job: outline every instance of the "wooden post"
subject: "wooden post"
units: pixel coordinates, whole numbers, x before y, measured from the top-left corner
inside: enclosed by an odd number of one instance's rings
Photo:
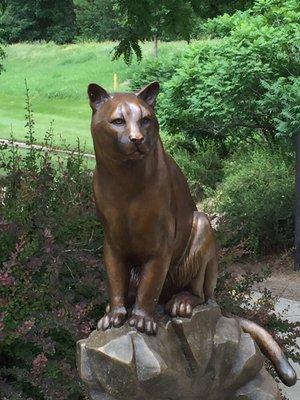
[[[300,270],[300,130],[298,130],[296,138],[296,180],[295,178],[296,184],[296,188],[295,221],[295,252],[294,269],[296,270]]]

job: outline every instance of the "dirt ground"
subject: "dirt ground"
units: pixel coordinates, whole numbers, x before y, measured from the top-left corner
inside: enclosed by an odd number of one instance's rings
[[[292,300],[300,301],[300,271],[294,271],[294,262],[292,252],[288,252],[278,256],[268,256],[259,261],[243,262],[234,261],[231,265],[227,262],[225,263],[230,265],[229,270],[238,274],[247,271],[257,273],[259,273],[263,268],[268,267],[272,272],[271,276],[265,281],[253,288],[260,291],[265,287],[270,290],[275,296],[282,297]]]

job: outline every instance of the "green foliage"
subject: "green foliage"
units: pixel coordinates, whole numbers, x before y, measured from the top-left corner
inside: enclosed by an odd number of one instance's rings
[[[2,44],[1,35],[1,25],[0,27],[0,75],[2,71],[3,73],[3,66],[1,62],[5,57],[5,53],[1,45]],[[1,0],[0,3],[0,19],[2,15],[3,14],[5,9],[7,5],[7,1],[5,0]]]
[[[0,15],[4,13],[5,9],[6,9],[8,0],[0,0]]]
[[[296,125],[300,115],[299,100],[299,82],[300,60],[298,54],[299,25],[291,24],[277,27],[265,25],[259,27],[247,20],[247,24],[242,23],[227,37],[221,40],[201,42],[193,45],[184,57],[173,78],[169,81],[161,112],[164,117],[164,124],[167,129],[174,131],[179,131],[183,130],[198,137],[210,137],[230,144],[242,141],[252,141],[262,140],[271,144],[279,137],[289,137],[294,134]],[[300,13],[297,14],[300,22]]]
[[[2,64],[1,62],[5,57],[6,55],[2,47],[1,46],[0,44],[0,74],[2,73],[4,69]]]
[[[84,0],[76,3],[76,21],[78,29],[78,35],[85,40],[94,40],[98,41],[111,40],[117,40],[121,39],[123,32],[120,16],[115,9],[115,0]]]
[[[195,14],[194,9],[194,1],[178,1],[168,0],[162,3],[156,0],[148,0],[141,2],[133,2],[129,0],[115,0],[115,10],[122,18],[122,23],[124,30],[122,39],[115,48],[114,57],[117,58],[123,55],[126,62],[130,63],[132,59],[132,55],[136,54],[138,60],[141,60],[142,53],[139,43],[152,39],[154,35],[165,33],[174,35],[179,34],[181,39],[189,40],[191,32],[191,28]]]
[[[212,190],[216,188],[217,183],[221,181],[223,173],[223,162],[219,154],[220,150],[214,142],[207,142],[199,143],[196,139],[179,134],[172,135],[162,134],[162,137],[165,149],[175,160],[182,170],[187,180],[192,193],[196,200],[200,199]]]
[[[164,91],[164,84],[171,79],[176,70],[177,64],[182,52],[177,51],[175,50],[173,54],[169,55],[161,56],[159,58],[147,59],[144,63],[137,66],[131,68],[130,85],[130,89],[133,91],[137,90],[141,88],[147,84],[153,81],[159,81],[160,85],[160,92]]]
[[[233,246],[241,243],[244,248],[252,253],[257,254],[273,251],[279,251],[293,246],[294,226],[294,158],[283,155],[280,150],[270,150],[259,148],[250,152],[235,155],[225,163],[224,176],[222,183],[215,192],[209,208],[220,214],[222,221],[219,228],[221,240],[224,246]]]
[[[234,32],[239,27],[250,23],[258,28],[264,25],[275,27],[282,27],[293,24],[299,24],[299,14],[300,8],[298,0],[257,0],[252,8],[244,12],[237,12],[232,15],[225,14],[207,21],[203,28],[203,32],[213,37],[224,37]]]
[[[70,0],[63,2],[56,0],[48,4],[42,1],[28,0],[24,1],[16,0],[1,0],[0,5],[0,25],[3,37],[10,42],[17,42],[27,40],[52,40],[58,43],[65,43],[73,40],[77,30],[77,37],[90,40],[119,40],[119,44],[114,49],[114,59],[123,56],[127,64],[131,63],[134,53],[140,61],[142,57],[140,44],[147,40],[151,40],[155,37],[161,40],[174,40],[183,39],[188,41],[192,38],[199,37],[199,30],[202,31],[203,20],[227,12],[231,13],[237,9],[246,9],[252,4],[253,0],[239,0],[232,2],[221,0],[212,2],[208,0],[200,2],[196,0],[181,1],[167,0],[163,2],[156,0],[146,0],[141,3],[128,0]],[[76,12],[76,24],[75,19],[74,7]]]
[[[102,230],[95,216],[92,194],[92,179],[91,172],[87,167],[79,146],[76,153],[72,152],[64,156],[56,157],[49,152],[39,152],[32,146],[35,142],[34,118],[29,97],[27,92],[26,113],[27,143],[31,148],[24,152],[17,148],[12,139],[9,148],[1,148],[0,162],[4,175],[0,176],[0,256],[1,310],[0,333],[1,337],[0,354],[0,380],[7,382],[0,389],[0,397],[12,400],[17,398],[43,400],[84,400],[85,396],[77,374],[75,362],[75,344],[78,339],[86,337],[93,328],[104,310],[103,271],[99,258],[102,241]],[[45,146],[51,146],[53,134],[51,127],[45,136]]]
[[[126,64],[129,65],[132,63],[133,59],[133,54],[135,54],[138,62],[142,61],[142,53],[141,46],[140,46],[136,37],[132,36],[131,38],[127,37],[126,39],[122,39],[114,49],[113,57],[113,61],[119,59],[122,55]]]
[[[200,2],[196,0],[192,2],[196,13],[200,15],[204,19],[216,17],[218,15],[226,13],[232,14],[237,10],[244,10],[252,6],[255,0],[236,0],[232,1],[224,0],[217,0],[212,2],[211,0],[203,0]]]
[[[76,31],[74,5],[72,0],[63,1],[57,0],[46,2],[42,0],[28,0],[24,1],[16,0],[8,0],[3,13],[0,17],[0,29],[1,37],[9,43],[13,43],[23,41],[44,40],[49,41],[53,41],[57,43],[65,43],[73,41]]]
[[[242,12],[237,12],[232,15],[226,13],[216,18],[207,21],[202,28],[202,32],[207,35],[208,35],[212,38],[222,38],[228,35],[238,27],[239,25],[247,23],[249,17],[248,13]]]
[[[151,39],[155,36],[162,39],[170,40],[181,39],[189,41],[193,37],[197,37],[196,29],[200,25],[202,20],[209,17],[213,17],[225,11],[232,11],[236,9],[244,9],[252,4],[252,0],[240,0],[230,4],[225,0],[220,0],[213,2],[207,0],[199,2],[198,0],[183,0],[177,1],[171,0],[167,0],[163,2],[156,0],[148,0],[141,2],[134,2],[130,0],[114,0],[115,8],[118,15],[122,16],[120,20],[123,27],[122,39],[116,47],[114,55],[115,59],[123,55],[126,62],[130,63],[132,59],[132,55],[136,54],[138,61],[142,57],[140,43]]]

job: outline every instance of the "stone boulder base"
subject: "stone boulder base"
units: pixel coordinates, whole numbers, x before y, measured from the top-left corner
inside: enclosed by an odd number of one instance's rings
[[[275,382],[264,368],[264,358],[249,334],[242,332],[238,322],[234,319],[222,317],[218,304],[198,306],[194,311],[191,319],[172,318],[161,316],[157,336],[148,336],[138,332],[126,324],[122,328],[91,332],[89,338],[77,342],[77,362],[80,377],[85,384],[91,400],[233,400],[280,400],[280,396]]]

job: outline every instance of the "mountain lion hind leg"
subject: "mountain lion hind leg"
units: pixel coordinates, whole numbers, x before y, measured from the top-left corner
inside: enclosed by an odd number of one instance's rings
[[[208,218],[203,212],[194,212],[193,224],[191,234],[185,255],[183,260],[179,266],[173,268],[170,272],[170,279],[176,287],[181,288],[182,291],[174,295],[167,303],[165,307],[167,313],[173,317],[191,317],[193,309],[198,305],[213,299],[215,286],[217,281],[218,267],[216,251],[216,245],[213,231]]]

